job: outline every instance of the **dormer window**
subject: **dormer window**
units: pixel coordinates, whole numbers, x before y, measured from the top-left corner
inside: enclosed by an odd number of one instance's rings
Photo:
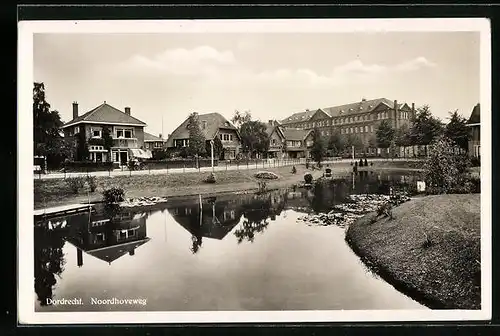
[[[351,108],[348,110],[351,112],[354,110]]]
[[[207,121],[202,121],[202,129],[206,129],[207,123]]]
[[[229,123],[227,122],[225,122],[225,126],[229,126]]]

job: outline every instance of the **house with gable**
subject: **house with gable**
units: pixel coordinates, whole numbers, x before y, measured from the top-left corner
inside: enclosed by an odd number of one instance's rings
[[[85,138],[89,151],[89,155],[88,159],[94,162],[114,162],[125,166],[131,158],[151,158],[151,152],[144,149],[144,128],[147,124],[132,116],[130,107],[125,107],[122,111],[106,103],[106,102],[79,116],[78,103],[74,101],[73,106],[73,119],[62,126],[65,140],[76,149],[78,145],[78,135],[81,131],[85,134]],[[107,129],[112,139],[112,145],[109,151],[104,147],[103,131]],[[72,159],[76,159],[75,155]]]
[[[150,151],[159,150],[164,150],[166,147],[166,141],[167,140],[163,139],[162,134],[159,134],[159,136],[156,136],[147,132],[144,132],[144,148],[150,150]]]
[[[306,130],[300,129],[285,129],[283,133],[285,138],[285,146],[284,150],[285,154],[285,158],[308,158],[310,155],[310,150],[313,145],[313,129]]]
[[[198,114],[198,120],[200,128],[209,147],[209,142],[217,137],[220,139],[223,146],[223,151],[220,158],[225,160],[236,159],[241,149],[241,138],[236,127],[220,114],[218,113],[209,113],[205,114]],[[166,143],[167,149],[181,149],[189,146],[189,131],[188,126],[189,118],[185,118],[187,119],[180,125],[169,135]]]
[[[277,121],[273,120],[269,120],[266,126],[266,132],[269,138],[269,148],[267,154],[267,158],[273,158],[280,159],[284,158],[285,154],[284,147],[285,149],[285,141],[286,141],[283,128],[281,126]]]

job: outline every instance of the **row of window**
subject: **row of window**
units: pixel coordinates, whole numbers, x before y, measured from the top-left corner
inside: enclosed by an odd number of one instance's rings
[[[374,132],[374,128],[372,124],[371,126],[363,126],[346,128],[342,128],[341,130],[341,134],[345,134],[362,133],[366,133],[370,132],[372,133]]]
[[[313,122],[297,124],[294,124],[293,127],[303,128],[307,129],[317,127],[321,127],[335,125],[339,125],[357,122],[388,119],[389,117],[388,112],[379,112],[374,114],[345,117],[333,119],[324,120]],[[410,119],[410,113],[403,111],[398,114],[401,119]]]
[[[134,129],[132,128],[115,128],[114,131],[114,137],[117,138],[123,138],[130,139],[134,138]],[[91,128],[91,137],[94,138],[102,138],[102,128]],[[70,136],[78,134],[80,130],[80,126],[76,126],[68,131]]]
[[[219,136],[221,141],[233,141],[233,136],[232,134],[220,133]]]

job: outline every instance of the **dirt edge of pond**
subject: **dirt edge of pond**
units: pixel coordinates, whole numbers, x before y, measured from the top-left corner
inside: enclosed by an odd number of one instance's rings
[[[480,258],[480,194],[469,194],[467,195],[443,195],[422,197],[403,204],[393,210],[395,220],[382,219],[370,224],[373,213],[367,215],[356,221],[347,228],[345,238],[346,242],[368,268],[399,291],[431,309],[480,309],[481,303],[480,277],[481,273]],[[423,247],[427,236],[431,237],[430,247]],[[435,211],[438,207],[442,211]],[[455,213],[451,213],[452,208]]]

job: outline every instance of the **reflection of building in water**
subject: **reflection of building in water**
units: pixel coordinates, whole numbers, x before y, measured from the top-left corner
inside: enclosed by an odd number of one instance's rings
[[[241,216],[241,211],[238,202],[228,201],[216,201],[214,197],[208,199],[202,200],[202,207],[201,212],[199,202],[192,202],[168,209],[175,221],[196,237],[203,237],[221,240],[230,232],[239,221]]]
[[[78,266],[83,266],[83,252],[101,260],[108,262],[110,264],[114,261],[127,254],[133,256],[137,248],[150,240],[147,236],[146,227],[147,213],[134,213],[125,211],[117,213],[111,219],[109,215],[102,213],[73,217],[73,222],[78,220],[80,223],[70,223],[71,227],[70,233],[66,240],[77,248],[77,260]]]

